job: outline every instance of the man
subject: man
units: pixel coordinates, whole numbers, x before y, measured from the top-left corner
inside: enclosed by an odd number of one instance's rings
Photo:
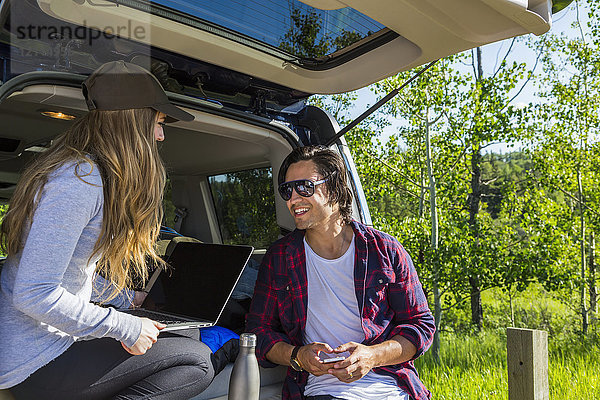
[[[283,399],[408,400],[428,399],[432,396],[420,381],[412,361],[429,347],[435,329],[432,315],[409,255],[393,237],[352,220],[352,193],[347,184],[348,178],[344,162],[338,154],[322,146],[310,146],[294,150],[284,161],[279,172],[279,191],[294,219],[297,229],[273,244],[265,256],[260,268],[250,311],[247,318],[247,329],[258,336],[257,353],[260,364],[267,367],[279,364],[289,366],[283,390]],[[322,357],[339,354],[346,354],[345,360],[330,363],[323,362]]]

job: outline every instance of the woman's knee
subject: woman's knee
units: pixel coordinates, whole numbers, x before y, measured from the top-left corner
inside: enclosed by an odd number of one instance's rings
[[[159,337],[159,341],[155,345],[163,346],[167,356],[177,355],[177,365],[188,365],[195,366],[203,370],[212,370],[211,354],[212,353],[209,347],[201,341],[173,334],[165,337]]]
[[[211,352],[210,348],[198,340],[169,333],[159,335],[158,340],[145,355],[139,356],[141,361],[151,367],[145,371],[151,373],[143,377],[132,386],[125,389],[118,398],[129,399],[131,394],[140,391],[146,391],[152,388],[157,389],[158,398],[162,399],[164,394],[168,396],[163,398],[190,398],[203,391],[212,381],[215,374],[213,365],[211,361]]]
[[[188,379],[194,382],[199,391],[205,390],[214,378],[215,372],[211,357],[212,353],[210,349],[207,345],[200,341],[184,337],[177,340],[176,347],[180,358],[179,361],[182,366],[188,366],[187,371]]]

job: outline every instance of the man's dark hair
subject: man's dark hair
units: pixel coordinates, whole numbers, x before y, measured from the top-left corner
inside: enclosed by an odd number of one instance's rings
[[[352,219],[352,192],[348,184],[348,173],[344,161],[341,156],[337,153],[324,146],[307,146],[294,149],[285,159],[280,168],[278,176],[278,184],[284,183],[287,171],[292,164],[302,161],[312,161],[315,165],[318,173],[324,178],[330,178],[323,184],[327,187],[328,201],[328,205],[338,204],[341,218],[345,224],[349,224]]]

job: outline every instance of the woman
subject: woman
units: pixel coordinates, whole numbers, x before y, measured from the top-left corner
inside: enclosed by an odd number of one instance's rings
[[[63,134],[23,173],[1,227],[4,249],[8,255],[1,274],[0,313],[0,388],[9,388],[17,398],[128,398],[179,399],[193,397],[207,387],[214,375],[209,348],[198,340],[159,332],[165,326],[157,322],[119,312],[114,308],[97,306],[89,301],[108,302],[119,307],[132,306],[132,293],[126,289],[134,279],[147,278],[147,260],[162,263],[152,247],[159,231],[162,214],[161,205],[165,171],[155,143],[164,139],[163,126],[165,121],[192,120],[193,116],[172,105],[157,80],[143,68],[120,61],[104,64],[83,83],[83,92],[90,111]]]

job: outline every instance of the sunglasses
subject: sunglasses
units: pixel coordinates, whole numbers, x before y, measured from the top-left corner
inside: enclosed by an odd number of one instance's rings
[[[314,181],[307,179],[285,182],[279,185],[278,190],[280,195],[284,201],[288,201],[292,196],[294,189],[301,197],[311,197],[314,193],[315,187],[329,180],[330,176],[326,178],[318,181]]]

